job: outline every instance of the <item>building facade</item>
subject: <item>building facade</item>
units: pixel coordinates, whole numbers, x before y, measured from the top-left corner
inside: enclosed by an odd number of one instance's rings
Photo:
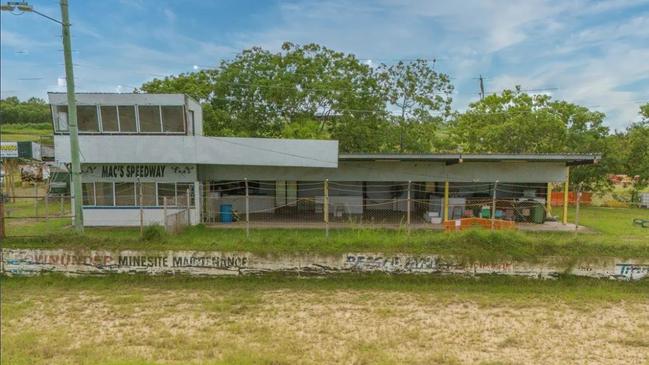
[[[247,220],[257,218],[270,222],[299,217],[305,221],[372,221],[378,223],[397,223],[405,218],[427,223],[478,214],[488,200],[501,202],[500,208],[493,211],[508,219],[519,219],[515,202],[527,201],[550,208],[546,198],[552,183],[566,183],[569,173],[569,166],[594,163],[600,158],[594,155],[477,154],[438,154],[416,155],[384,154],[338,154],[338,141],[250,138],[208,137],[202,135],[202,114],[200,104],[183,94],[81,94],[76,95],[82,170],[84,221],[87,226],[118,226],[139,225],[141,214],[145,224],[164,223],[167,216],[187,210],[190,223],[223,223],[223,207],[227,206],[235,213],[245,213]],[[67,118],[67,99],[64,93],[49,93],[52,108],[56,162],[71,163]]]

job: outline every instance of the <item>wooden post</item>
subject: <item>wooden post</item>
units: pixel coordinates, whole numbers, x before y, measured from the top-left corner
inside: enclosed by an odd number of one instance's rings
[[[577,235],[579,226],[579,215],[580,205],[581,187],[581,183],[577,184],[576,191],[576,198],[575,196],[576,201],[575,222],[575,235]]]
[[[60,193],[60,216],[63,216],[64,214],[64,197],[63,193]]]
[[[190,226],[191,224],[191,209],[190,211],[191,206],[190,201],[191,195],[189,187],[186,191],[186,198],[187,216],[187,225]]]
[[[0,193],[0,240],[3,240],[5,237],[5,219],[4,214],[5,204],[5,200],[4,196]]]
[[[245,185],[245,209],[246,229],[246,237],[249,238],[249,232],[250,228],[249,223],[249,190],[248,179],[246,178],[244,179]]]
[[[407,200],[407,225],[408,233],[410,232],[411,224],[411,181],[408,181]]]
[[[443,221],[445,222],[449,220],[449,216],[448,212],[449,206],[449,183],[447,179],[445,182],[444,189],[443,210]]]
[[[546,213],[549,217],[551,215],[552,203],[552,183],[548,183],[547,185],[546,202]]]
[[[565,226],[568,222],[568,213],[569,191],[569,167],[566,167],[566,179],[564,183],[563,194],[563,213],[562,222]]]
[[[48,199],[48,195],[47,191],[44,198],[45,216],[45,220],[48,221],[49,219],[49,212]]]
[[[492,203],[491,222],[491,230],[494,230],[495,226],[496,208],[496,196],[498,180],[497,179],[494,183],[492,199]]]
[[[142,184],[138,181],[137,186],[138,184],[138,198],[140,214],[140,232],[141,236],[143,236],[144,218],[143,203]]]
[[[324,184],[324,193],[323,206],[323,210],[325,226],[325,231],[327,238],[329,235],[329,200],[328,183],[328,179],[325,179]]]
[[[33,215],[37,218],[39,217],[38,210],[38,188],[36,183],[33,183],[33,190],[34,208],[35,214]]]
[[[167,196],[163,197],[163,224],[165,228],[166,231],[167,229],[167,197],[165,197]]]

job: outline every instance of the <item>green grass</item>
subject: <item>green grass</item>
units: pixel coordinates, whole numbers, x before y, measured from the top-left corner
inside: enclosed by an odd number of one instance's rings
[[[22,124],[0,124],[0,133],[3,141],[34,141],[39,142],[44,137],[50,140],[53,133],[51,123],[42,123],[34,124],[30,123]]]
[[[72,292],[88,290],[98,294],[107,293],[117,293],[111,300],[116,304],[125,303],[136,304],[146,302],[146,298],[139,294],[141,290],[170,291],[184,291],[189,292],[198,290],[219,291],[236,293],[240,299],[223,302],[217,311],[232,305],[254,305],[257,300],[249,295],[266,291],[293,290],[304,292],[327,292],[335,290],[406,292],[436,292],[440,299],[452,299],[459,295],[464,298],[494,300],[498,299],[514,301],[557,299],[577,302],[634,300],[647,301],[649,290],[649,280],[624,282],[564,276],[557,280],[542,280],[494,275],[477,277],[414,275],[392,275],[376,273],[372,274],[347,274],[329,275],[323,278],[304,279],[293,275],[271,274],[262,276],[216,277],[204,278],[179,275],[173,276],[156,276],[117,274],[98,277],[68,277],[52,274],[35,277],[0,277],[3,294],[12,294],[20,290],[25,294],[42,292],[44,293],[62,291]]]
[[[331,230],[329,237],[325,237],[324,231],[315,229],[252,229],[249,237],[240,229],[222,229],[199,226],[189,228],[177,235],[166,234],[146,240],[140,239],[139,228],[88,228],[83,235],[75,234],[69,226],[69,219],[51,219],[48,223],[43,221],[11,226],[4,247],[29,248],[110,249],[131,249],[154,250],[177,249],[235,251],[247,251],[260,254],[305,253],[337,254],[346,252],[419,253],[449,254],[482,261],[509,259],[516,260],[530,260],[543,256],[590,257],[615,256],[625,258],[649,258],[649,229],[632,226],[632,218],[649,216],[649,210],[612,208],[582,207],[579,222],[593,229],[594,233],[582,233],[576,236],[572,233],[548,232],[539,233],[531,232],[473,230],[459,233],[416,230],[409,234],[402,230],[370,229],[366,228]],[[34,206],[25,206],[26,211]],[[15,235],[32,237],[10,237]],[[574,211],[569,214],[574,218]]]

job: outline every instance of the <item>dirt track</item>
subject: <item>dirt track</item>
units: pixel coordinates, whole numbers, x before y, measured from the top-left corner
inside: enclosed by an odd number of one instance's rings
[[[125,289],[113,291],[70,291],[18,294],[3,299],[3,359],[12,364],[28,359],[30,363],[101,363],[118,360],[170,363],[201,363],[219,361],[230,363],[372,363],[510,364],[649,364],[649,300],[630,303],[501,300],[493,297],[467,299],[462,296],[438,296],[434,293],[397,292],[369,290],[301,291],[290,289],[257,292],[198,289],[180,290]]]

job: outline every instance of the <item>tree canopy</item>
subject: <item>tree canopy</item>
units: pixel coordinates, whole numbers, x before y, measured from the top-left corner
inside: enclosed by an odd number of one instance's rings
[[[554,99],[547,95],[533,95],[523,92],[519,87],[493,94],[473,103],[463,112],[452,111],[453,86],[448,75],[435,70],[435,63],[420,59],[375,67],[362,62],[353,55],[340,52],[315,44],[298,45],[286,42],[278,53],[255,47],[244,50],[231,60],[223,61],[215,68],[150,81],[142,85],[141,92],[182,92],[194,97],[204,105],[204,134],[209,135],[333,139],[339,140],[341,152],[393,152],[416,153],[444,152],[517,153],[600,153],[603,157],[598,165],[572,168],[571,181],[599,189],[607,184],[606,175],[613,172],[640,176],[642,184],[649,185],[649,131],[649,103],[640,107],[641,118],[624,131],[612,134],[604,124],[604,114],[573,103]]]
[[[32,97],[25,101],[20,101],[17,97],[13,96],[0,100],[0,124],[25,124],[29,123],[33,124],[38,123],[47,123],[51,122],[51,113],[48,104],[42,99]]]

